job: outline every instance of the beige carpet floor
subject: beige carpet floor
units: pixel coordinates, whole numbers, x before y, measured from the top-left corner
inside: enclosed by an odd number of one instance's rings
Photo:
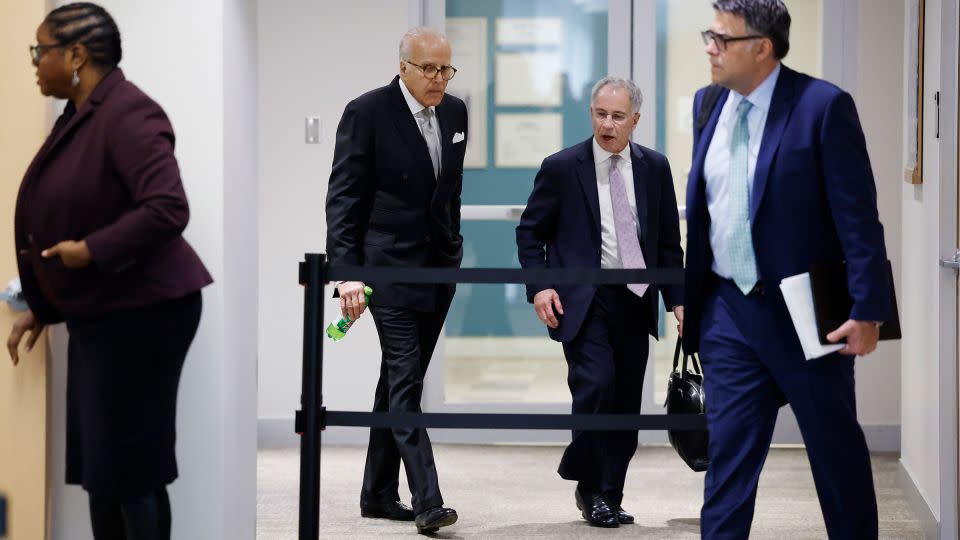
[[[559,479],[555,469],[562,453],[561,446],[486,446],[436,445],[435,454],[445,502],[459,511],[459,522],[433,536],[450,539],[471,538],[561,539],[608,538],[699,539],[699,511],[702,500],[703,474],[690,471],[669,447],[640,447],[630,466],[623,506],[637,517],[637,524],[616,529],[592,529],[580,517],[573,503],[573,483]],[[751,538],[782,540],[827,538],[805,450],[798,448],[776,448],[771,451],[761,479]],[[359,496],[366,449],[358,447],[324,447],[321,463],[321,539],[417,538],[414,524],[359,518]],[[258,496],[257,539],[297,539],[299,467],[299,450],[261,450],[258,460]],[[897,457],[875,456],[872,461],[878,498],[881,538],[901,540],[923,539],[920,523],[910,509],[904,493],[896,486]],[[409,503],[409,492],[401,479],[401,497]]]

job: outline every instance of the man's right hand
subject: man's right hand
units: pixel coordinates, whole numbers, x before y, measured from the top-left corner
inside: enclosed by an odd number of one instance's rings
[[[367,307],[364,292],[365,283],[357,281],[347,281],[337,285],[340,301],[341,314],[345,319],[349,318],[350,321],[356,321]]]
[[[559,326],[559,321],[556,314],[563,315],[563,310],[558,293],[553,289],[546,289],[537,293],[534,297],[534,305],[538,318],[550,328],[555,329]]]

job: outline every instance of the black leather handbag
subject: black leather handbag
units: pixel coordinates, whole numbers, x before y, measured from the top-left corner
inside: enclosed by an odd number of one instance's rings
[[[679,361],[682,350],[682,342],[678,337],[673,366],[668,382],[665,406],[668,414],[705,414],[705,401],[702,387],[703,377],[701,366],[696,354],[683,354],[682,368]],[[683,460],[693,471],[702,472],[707,470],[709,463],[707,450],[708,444],[708,430],[668,430],[668,437],[671,445]],[[688,359],[692,370],[688,369]]]

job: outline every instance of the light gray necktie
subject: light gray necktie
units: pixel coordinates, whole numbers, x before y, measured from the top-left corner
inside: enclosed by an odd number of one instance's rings
[[[433,112],[430,108],[424,108],[421,112],[421,131],[426,143],[435,174],[435,178],[439,178],[440,170],[440,147],[439,134]]]
[[[636,225],[630,207],[624,180],[619,170],[618,165],[621,156],[614,154],[610,159],[609,182],[615,229],[621,263],[625,269],[646,269],[646,263],[639,242]],[[642,283],[627,284],[628,289],[637,295],[642,297],[648,288],[648,284]]]

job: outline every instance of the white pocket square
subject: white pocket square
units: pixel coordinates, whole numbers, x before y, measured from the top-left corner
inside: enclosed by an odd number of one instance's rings
[[[452,142],[452,144],[455,144],[461,142],[465,140],[465,137],[463,132],[456,132],[453,137]]]

